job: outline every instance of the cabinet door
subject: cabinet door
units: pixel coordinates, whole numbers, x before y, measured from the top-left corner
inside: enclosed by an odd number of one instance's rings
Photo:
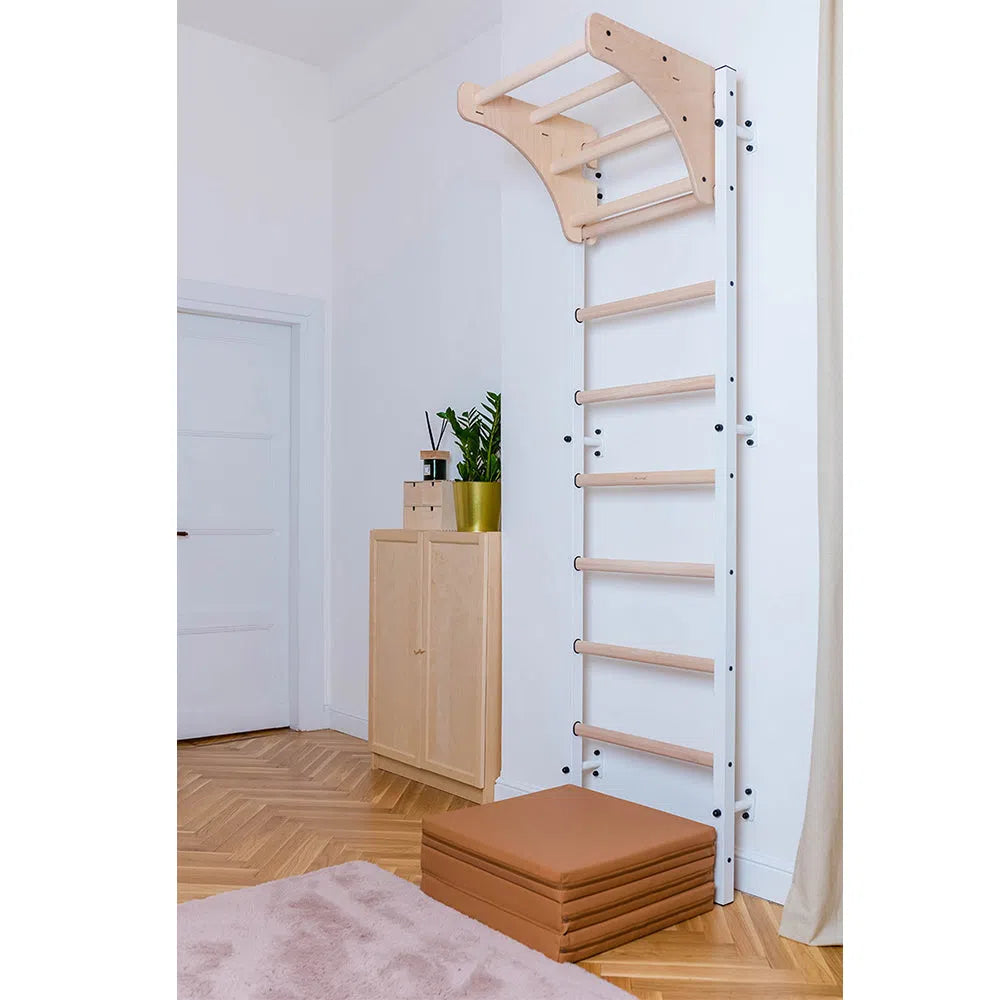
[[[424,547],[424,625],[426,669],[424,768],[481,788],[484,784],[484,745],[486,662],[486,608],[487,588],[485,536],[476,533],[426,532]]]
[[[423,658],[421,652],[421,541],[418,531],[372,531],[370,550],[370,600],[369,743],[372,751],[413,765],[419,765],[423,724],[421,707],[424,699]]]

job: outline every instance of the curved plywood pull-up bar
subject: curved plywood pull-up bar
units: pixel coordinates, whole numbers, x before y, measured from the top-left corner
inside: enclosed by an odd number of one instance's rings
[[[551,170],[552,162],[580,149],[583,144],[596,138],[597,132],[592,126],[561,115],[539,124],[531,124],[530,116],[537,106],[503,95],[481,106],[476,105],[477,95],[483,93],[474,83],[462,83],[458,91],[458,112],[464,120],[483,126],[505,138],[530,162],[547,188],[556,208],[564,234],[570,242],[583,243],[582,225],[570,223],[570,217],[591,209],[598,204],[596,182],[584,177],[581,170],[557,174]],[[485,88],[489,94],[494,88]]]
[[[623,230],[714,201],[714,70],[710,66],[596,12],[586,19],[584,38],[527,67],[483,88],[466,82],[458,90],[458,110],[462,118],[502,135],[527,158],[543,181],[556,207],[564,233],[571,242],[595,242],[598,236]],[[581,168],[601,158],[669,133],[677,139],[688,173],[687,178],[600,206],[595,181],[585,176]],[[641,87],[660,113],[599,139],[594,128],[562,113],[632,82]],[[585,54],[614,67],[617,72],[539,107],[510,97],[509,92]]]
[[[713,203],[715,119],[714,108],[715,73],[713,67],[634,30],[599,13],[593,13],[586,20],[585,39],[589,54],[629,76],[654,103],[676,138],[685,162],[696,198],[703,204]]]

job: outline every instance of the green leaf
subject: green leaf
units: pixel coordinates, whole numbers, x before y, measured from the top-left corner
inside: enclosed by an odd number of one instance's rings
[[[462,459],[456,463],[456,470],[463,481],[498,481],[501,476],[501,398],[499,393],[488,391],[481,410],[474,406],[458,415],[451,406],[436,415],[448,422],[456,445],[462,453]]]

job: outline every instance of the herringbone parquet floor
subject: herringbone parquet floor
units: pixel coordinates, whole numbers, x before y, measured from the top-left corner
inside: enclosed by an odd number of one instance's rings
[[[420,819],[425,815],[469,805],[465,801],[386,772],[372,771],[365,742],[331,731],[301,733],[277,731],[262,735],[178,745],[178,881],[181,902],[353,860],[368,860],[410,881],[419,882]],[[842,996],[842,949],[810,948],[777,936],[781,907],[740,893],[733,904],[584,961],[581,965],[643,1000],[735,1000],[746,997],[788,1000]]]

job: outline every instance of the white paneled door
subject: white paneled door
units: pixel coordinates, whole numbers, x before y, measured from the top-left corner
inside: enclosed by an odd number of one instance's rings
[[[291,327],[272,323],[178,312],[178,739],[289,725],[290,381]]]

